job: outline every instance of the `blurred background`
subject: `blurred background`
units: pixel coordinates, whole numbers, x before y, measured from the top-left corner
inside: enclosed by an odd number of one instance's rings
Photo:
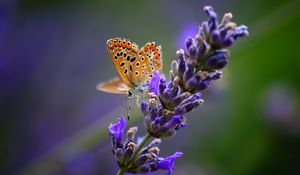
[[[188,117],[188,126],[180,130],[175,137],[163,141],[161,148],[161,156],[167,156],[178,150],[185,153],[184,157],[176,161],[175,175],[203,175],[300,174],[300,38],[300,0],[264,0],[241,1],[235,0],[222,1],[176,0],[129,1],[73,0],[0,0],[0,175],[86,175],[115,174],[118,168],[112,155],[107,128],[110,122],[116,121],[117,117],[126,114],[126,109],[121,105],[127,97],[99,92],[95,88],[97,83],[113,78],[116,74],[105,47],[106,39],[119,36],[129,38],[141,46],[148,41],[155,41],[163,46],[164,73],[168,73],[171,61],[174,57],[177,49],[184,47],[184,41],[187,36],[193,36],[197,32],[198,24],[207,19],[202,10],[204,5],[212,5],[220,16],[229,11],[233,13],[235,23],[248,25],[250,36],[239,40],[231,49],[230,63],[224,72],[224,78],[215,82],[203,95],[206,103]],[[145,135],[141,113],[137,110],[132,115],[128,125],[140,125],[138,135]],[[162,170],[152,174],[166,174]]]

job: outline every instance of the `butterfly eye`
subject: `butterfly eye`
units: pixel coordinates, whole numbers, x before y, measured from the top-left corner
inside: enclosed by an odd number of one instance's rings
[[[128,96],[130,99],[133,95],[132,91],[128,91]]]

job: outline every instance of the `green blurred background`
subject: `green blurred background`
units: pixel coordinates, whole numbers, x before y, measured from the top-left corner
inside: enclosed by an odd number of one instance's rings
[[[234,21],[249,26],[250,36],[239,40],[231,49],[230,63],[224,72],[223,79],[216,82],[202,95],[205,101],[203,106],[188,117],[188,126],[180,130],[175,137],[163,141],[161,148],[161,156],[171,155],[174,151],[181,151],[186,154],[177,161],[174,175],[199,175],[300,174],[300,52],[300,1],[260,0],[246,1],[231,0],[227,1],[167,0],[140,1],[60,0],[1,0],[0,5],[0,144],[0,174],[37,175],[85,175],[114,174],[118,169],[111,152],[107,128],[109,123],[115,121],[118,116],[126,114],[126,110],[121,105],[126,97],[98,92],[94,89],[97,83],[113,78],[116,74],[105,48],[106,39],[119,36],[128,38],[142,46],[147,41],[155,41],[162,45],[164,69],[164,73],[168,73],[171,61],[174,57],[177,49],[184,47],[184,38],[195,34],[200,23],[207,18],[201,9],[206,5],[212,5],[220,17],[226,12],[233,12]],[[128,125],[139,125],[139,135],[144,135],[141,113],[136,109]],[[165,174],[163,171],[152,174]]]

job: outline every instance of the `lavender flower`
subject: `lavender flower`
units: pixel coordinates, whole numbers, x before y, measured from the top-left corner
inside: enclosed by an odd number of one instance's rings
[[[157,146],[161,143],[161,139],[155,139],[149,144],[145,147],[138,149],[137,145],[144,143],[135,143],[134,139],[137,131],[137,127],[132,127],[127,131],[127,135],[126,139],[123,138],[124,132],[126,125],[126,120],[122,115],[117,122],[113,124],[110,124],[109,128],[109,132],[112,139],[112,143],[113,147],[112,151],[121,169],[126,169],[126,172],[135,173],[145,173],[158,170],[159,169],[167,170],[168,174],[170,174],[174,167],[174,161],[184,154],[180,152],[177,152],[172,155],[168,157],[164,158],[158,156],[160,150]]]
[[[237,38],[243,37],[248,35],[247,27],[243,25],[238,26],[232,21],[232,13],[226,13],[220,24],[217,15],[210,6],[205,6],[204,11],[208,16],[208,20],[203,22],[199,27],[199,31],[195,37],[190,37],[186,39],[186,50],[181,49],[176,52],[176,60],[173,60],[170,73],[170,80],[166,80],[164,74],[155,73],[150,83],[145,84],[148,89],[148,95],[140,101],[140,108],[145,117],[144,123],[147,130],[147,134],[144,138],[141,143],[135,143],[134,138],[137,131],[137,127],[130,128],[127,132],[127,137],[124,139],[124,131],[126,123],[124,117],[121,117],[118,122],[109,126],[109,132],[112,138],[113,152],[120,167],[119,175],[126,172],[135,173],[145,173],[162,169],[167,170],[168,175],[173,171],[175,158],[176,159],[182,156],[182,152],[177,152],[169,157],[163,158],[158,156],[160,150],[158,146],[162,138],[174,136],[179,129],[187,125],[187,114],[200,106],[204,101],[201,99],[202,91],[208,88],[212,82],[221,78],[223,73],[220,70],[227,66],[229,62],[228,58],[229,54],[228,47],[235,43]],[[149,144],[145,146],[152,137],[156,138]]]

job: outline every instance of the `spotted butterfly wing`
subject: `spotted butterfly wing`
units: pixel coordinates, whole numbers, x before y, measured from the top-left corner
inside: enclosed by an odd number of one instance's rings
[[[107,49],[110,55],[112,61],[119,76],[119,79],[115,79],[106,83],[102,83],[97,86],[97,89],[106,92],[122,94],[125,94],[125,92],[133,89],[143,84],[151,79],[153,75],[154,71],[160,71],[162,66],[161,53],[160,46],[157,46],[154,42],[148,43],[139,50],[137,45],[124,38],[115,38],[107,41]]]
[[[138,46],[134,43],[133,43],[126,39],[122,38],[115,38],[107,41],[107,48],[115,68],[120,78],[123,82],[128,88],[132,88],[135,84],[131,81],[132,77],[131,74],[132,70],[131,63],[135,61],[138,54],[137,52],[138,48]]]
[[[134,65],[133,66],[133,72],[135,72],[135,74],[139,73],[136,79],[142,83],[147,82],[151,80],[155,71],[160,72],[160,71],[162,67],[162,62],[161,55],[162,57],[161,50],[161,46],[158,46],[154,43],[156,42],[149,42],[139,50],[139,60],[141,60]]]

